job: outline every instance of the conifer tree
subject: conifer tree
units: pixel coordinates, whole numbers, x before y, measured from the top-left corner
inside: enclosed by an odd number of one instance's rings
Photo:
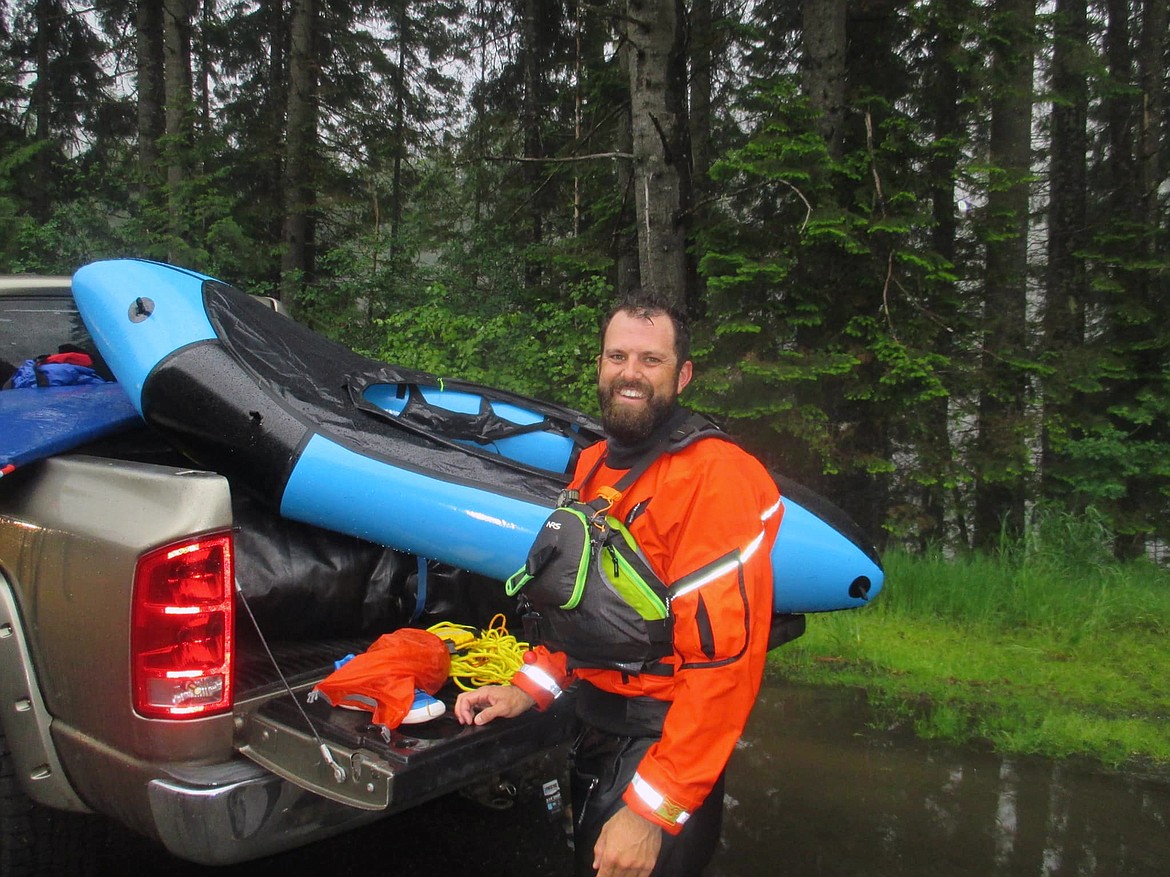
[[[980,390],[974,456],[976,471],[974,506],[974,537],[979,548],[994,548],[1003,534],[1016,538],[1023,533],[1027,483],[1032,468],[1027,449],[1028,425],[1025,418],[1028,393],[1029,340],[1027,322],[1029,210],[1034,50],[1035,0],[999,0],[994,4],[992,27],[992,77],[990,85],[989,180],[984,234],[986,255]]]

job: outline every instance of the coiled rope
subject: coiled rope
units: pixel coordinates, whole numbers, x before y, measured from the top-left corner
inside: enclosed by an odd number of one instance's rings
[[[491,619],[488,628],[478,631],[472,626],[443,622],[430,626],[428,631],[448,641],[453,649],[450,667],[450,678],[461,690],[469,691],[487,684],[508,684],[523,664],[523,655],[530,645],[518,640],[507,631],[505,615],[497,614]]]

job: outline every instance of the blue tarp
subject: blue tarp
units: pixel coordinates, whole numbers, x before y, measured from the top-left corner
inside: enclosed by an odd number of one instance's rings
[[[141,418],[118,383],[107,384],[0,390],[0,475],[10,472],[15,467],[63,452],[141,422]]]

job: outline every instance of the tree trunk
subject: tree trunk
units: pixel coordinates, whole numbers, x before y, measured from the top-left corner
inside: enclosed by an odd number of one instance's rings
[[[714,48],[716,37],[713,26],[713,0],[693,0],[688,42],[690,47],[690,96],[688,117],[690,136],[693,187],[697,195],[706,188],[711,162],[710,138]]]
[[[634,190],[634,167],[630,161],[622,160],[616,162],[616,186],[621,199],[612,237],[612,251],[615,268],[615,289],[619,298],[640,286],[637,223]],[[614,148],[618,154],[633,154],[633,136],[630,112],[622,112],[617,119]],[[628,42],[623,42],[618,55],[618,61],[625,80],[629,82],[632,48]]]
[[[139,196],[145,196],[154,191],[162,177],[159,139],[165,129],[165,91],[162,73],[164,65],[163,13],[162,0],[138,0],[136,11],[137,49],[137,107],[139,186]]]
[[[35,160],[38,183],[33,189],[32,215],[40,222],[48,221],[52,208],[51,199],[52,151],[50,147],[51,129],[50,45],[53,22],[53,0],[37,0],[34,10],[35,20],[35,51],[36,77],[32,87],[31,103],[35,118],[35,138],[40,147]]]
[[[949,264],[956,265],[958,230],[955,190],[955,180],[958,174],[959,147],[964,135],[959,107],[965,84],[960,72],[962,46],[960,36],[970,19],[969,0],[947,0],[939,6],[939,19],[935,22],[926,92],[935,148],[929,165],[932,214],[931,242],[934,252]],[[934,477],[922,489],[922,524],[919,530],[919,548],[924,551],[931,545],[941,545],[947,542],[947,512],[950,493],[947,487],[954,468],[949,395],[926,402],[923,412],[923,444],[919,451],[923,465]],[[935,333],[933,351],[948,362],[955,354],[954,334],[959,317],[955,283],[941,283],[933,307],[943,325],[943,331]],[[968,537],[963,509],[955,507],[954,518],[960,542],[967,547]],[[957,144],[951,148],[943,147],[948,143]]]
[[[163,15],[164,57],[165,123],[168,146],[166,158],[168,194],[175,219],[183,215],[182,206],[179,201],[182,185],[189,176],[190,161],[192,106],[192,73],[191,54],[192,0],[164,0]]]
[[[207,27],[215,22],[216,0],[203,0],[200,11],[200,20],[199,39],[197,39],[197,75],[198,117],[199,129],[203,132],[209,132],[212,126],[211,109],[211,82],[213,61],[206,34]]]
[[[1105,38],[1106,63],[1111,87],[1104,101],[1106,132],[1108,147],[1107,166],[1108,170],[1107,191],[1111,215],[1124,216],[1132,212],[1133,132],[1134,106],[1128,90],[1132,83],[1133,52],[1130,39],[1129,18],[1129,0],[1107,0],[1107,24]]]
[[[693,0],[688,42],[690,47],[690,96],[688,117],[691,163],[691,177],[694,203],[693,224],[700,227],[708,221],[709,211],[707,207],[712,190],[710,175],[712,159],[711,135],[712,123],[712,99],[714,83],[714,62],[718,55],[717,46],[723,44],[715,24],[714,0]],[[696,298],[689,309],[696,315],[701,314],[706,296],[704,279],[696,270],[692,285]],[[689,259],[688,269],[696,260]]]
[[[992,15],[998,32],[992,59],[993,81],[989,159],[1001,183],[991,186],[987,207],[989,231],[986,255],[986,286],[983,328],[982,385],[977,417],[975,515],[975,538],[978,548],[995,548],[1002,533],[1010,539],[1023,533],[1028,465],[1025,425],[1026,376],[1016,365],[1027,357],[1026,311],[1029,190],[1027,179],[1030,167],[1035,0],[997,0]]]
[[[271,156],[271,160],[262,163],[260,172],[263,176],[261,189],[265,194],[264,214],[268,219],[266,224],[272,241],[282,241],[284,232],[285,201],[284,188],[284,162],[286,145],[286,121],[289,87],[286,71],[289,49],[286,43],[290,25],[289,12],[281,0],[260,0],[267,47],[268,86],[262,96],[264,103],[262,114],[264,135],[261,139],[265,155]],[[278,262],[272,281],[279,286],[281,266]]]
[[[1133,260],[1123,273],[1126,301],[1131,319],[1116,318],[1116,336],[1129,361],[1129,373],[1124,385],[1117,387],[1113,402],[1121,411],[1148,407],[1142,400],[1165,396],[1165,384],[1161,378],[1167,355],[1166,327],[1170,312],[1158,270],[1151,267],[1165,256],[1161,250],[1165,219],[1159,190],[1163,181],[1163,155],[1165,56],[1167,45],[1167,10],[1164,0],[1143,0],[1137,35],[1136,72],[1137,94],[1133,101],[1132,160],[1129,189],[1129,216],[1136,231],[1131,242]],[[1156,532],[1164,519],[1165,496],[1152,472],[1142,472],[1127,476],[1120,532],[1115,544],[1115,553],[1124,560],[1143,556],[1150,532]],[[1130,440],[1137,444],[1158,444],[1165,447],[1170,437],[1160,412],[1151,418],[1117,417]],[[1132,315],[1146,315],[1135,320]]]
[[[818,112],[818,130],[827,144],[831,157],[841,158],[843,148],[847,42],[846,35],[846,0],[817,0],[803,3],[803,57],[801,69],[804,92]]]
[[[1166,166],[1165,121],[1166,108],[1165,87],[1167,69],[1165,60],[1168,47],[1168,14],[1166,0],[1144,0],[1142,7],[1143,14],[1138,59],[1142,103],[1138,154],[1140,195],[1147,232],[1147,254],[1152,257],[1156,256],[1156,245],[1164,219],[1159,198],[1159,188],[1163,183]]]
[[[311,277],[314,263],[313,252],[315,192],[313,186],[313,171],[317,132],[315,56],[313,42],[316,11],[315,0],[294,0],[290,24],[289,84],[286,118],[287,127],[283,186],[284,196],[284,209],[282,269],[282,294],[289,302]]]
[[[525,158],[538,159],[545,156],[541,128],[541,115],[544,69],[541,59],[545,49],[540,44],[540,33],[537,18],[540,13],[538,0],[525,0],[522,53],[523,75],[523,89],[521,115]],[[522,171],[529,194],[528,203],[528,244],[536,246],[543,241],[543,219],[542,171],[539,161],[524,162]],[[542,274],[541,263],[534,258],[526,258],[524,264],[525,284],[530,291],[539,287]]]
[[[639,246],[639,273],[642,286],[669,298],[682,309],[694,298],[688,283],[686,224],[685,217],[690,205],[690,188],[685,99],[686,82],[684,39],[685,12],[681,0],[628,0],[626,36],[630,44],[629,61],[634,182]]]
[[[408,83],[405,71],[409,33],[409,16],[406,1],[400,5],[397,24],[398,38],[398,50],[394,82],[395,96],[395,106],[392,137],[393,144],[390,235],[391,259],[397,258],[400,238],[404,195],[402,183],[402,170],[403,160],[406,150],[406,91]]]
[[[1104,413],[1105,423],[1129,436],[1133,426],[1115,412],[1132,406],[1136,377],[1135,346],[1143,343],[1143,328],[1117,318],[1118,305],[1133,313],[1140,291],[1133,269],[1138,248],[1133,240],[1133,230],[1140,224],[1141,202],[1136,169],[1137,120],[1141,113],[1141,103],[1133,99],[1137,84],[1134,79],[1135,57],[1130,24],[1131,3],[1126,0],[1106,0],[1105,57],[1109,88],[1103,98],[1106,148],[1103,159],[1104,209],[1101,213],[1100,244],[1107,256],[1106,276],[1111,288],[1105,300],[1109,331],[1106,341],[1118,358],[1117,377],[1107,382],[1103,397],[1096,409]],[[1133,519],[1139,514],[1136,497],[1127,495],[1108,505],[1113,521],[1120,531],[1114,548],[1121,557],[1132,557],[1143,548],[1144,534],[1134,532]]]
[[[1056,9],[1051,88],[1056,96],[1051,113],[1051,165],[1049,191],[1047,271],[1043,321],[1044,351],[1056,364],[1083,345],[1088,284],[1084,256],[1088,242],[1087,230],[1088,78],[1091,63],[1086,0],[1059,0]],[[1053,447],[1053,433],[1076,421],[1078,404],[1068,380],[1078,377],[1061,368],[1046,382],[1041,443],[1041,496],[1050,497],[1058,495],[1060,455]]]

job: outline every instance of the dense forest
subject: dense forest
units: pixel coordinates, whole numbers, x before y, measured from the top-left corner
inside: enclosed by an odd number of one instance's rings
[[[78,0],[0,0],[0,272],[68,273],[94,259],[138,255],[200,269],[248,291],[280,296],[300,320],[372,356],[591,409],[597,315],[617,293],[639,283],[670,293],[695,319],[697,379],[688,398],[781,470],[834,498],[880,541],[913,549],[985,550],[1012,543],[1045,511],[1098,516],[1123,558],[1158,549],[1170,534],[1170,372],[1168,68],[1170,24],[1165,0]]]

